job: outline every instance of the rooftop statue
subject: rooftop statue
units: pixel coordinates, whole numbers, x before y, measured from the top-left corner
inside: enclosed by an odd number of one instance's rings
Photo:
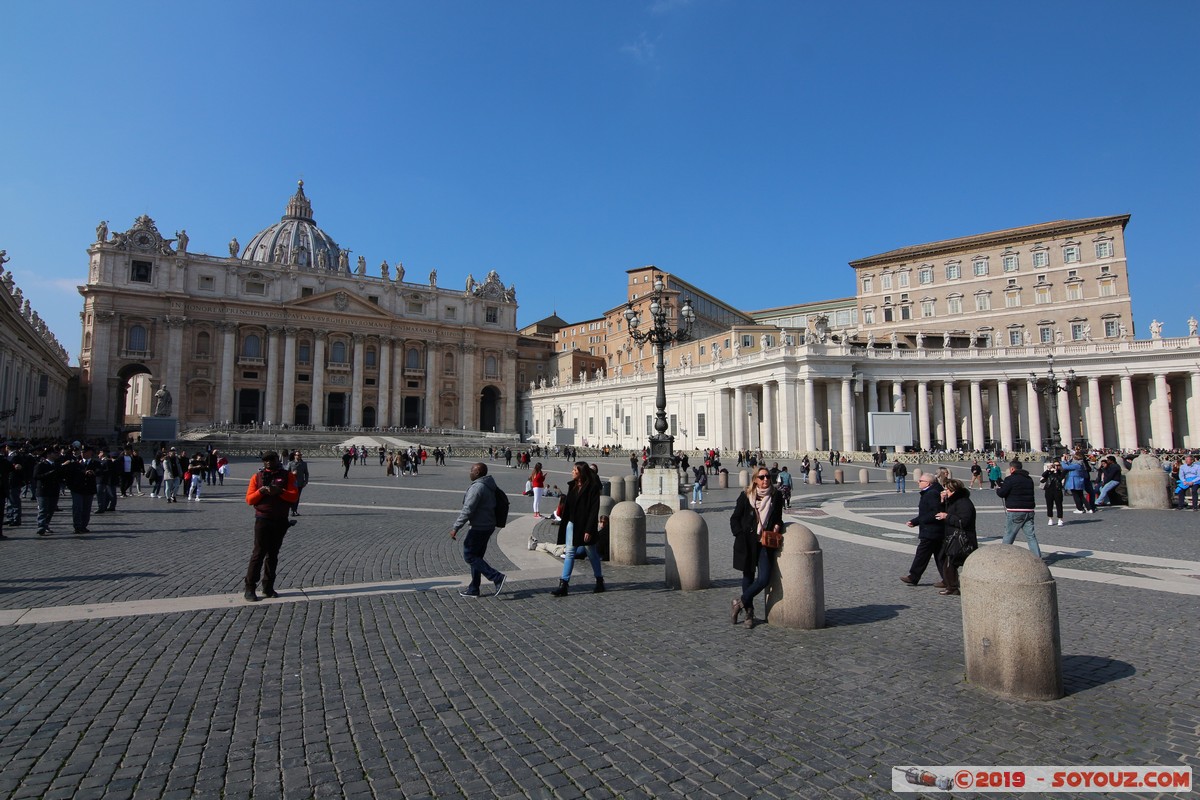
[[[429,274],[429,286],[436,288],[437,284],[437,270],[433,269]]]
[[[396,267],[396,275],[395,279],[398,283],[404,281],[406,271],[402,262],[398,260]]]
[[[177,246],[177,252],[182,254],[186,252],[190,240],[185,228],[176,232]]]
[[[1150,329],[1152,339],[1160,339],[1162,335],[1163,323],[1162,323],[1156,319],[1151,322],[1149,327]]]
[[[357,262],[356,275],[366,275],[366,265],[365,256],[361,255],[357,257]]]
[[[1198,328],[1200,328],[1200,324],[1194,316],[1191,316],[1187,322],[1189,336],[1198,336]]]
[[[240,245],[236,236],[229,241],[229,252],[231,258],[237,258],[240,249]]]
[[[108,224],[106,220],[101,220],[96,228],[97,241],[103,243],[107,241],[108,237]]]

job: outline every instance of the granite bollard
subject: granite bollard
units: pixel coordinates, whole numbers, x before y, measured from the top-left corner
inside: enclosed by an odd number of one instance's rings
[[[809,528],[799,523],[785,524],[783,546],[776,553],[774,570],[767,590],[766,611],[768,623],[783,627],[801,629],[816,629],[824,627],[825,617],[823,574],[823,554],[817,539]]]
[[[623,501],[614,506],[609,515],[609,550],[610,562],[615,565],[624,565],[629,566],[647,564],[646,533],[646,524],[645,511],[634,501]]]
[[[859,484],[870,484],[870,477],[868,469],[864,468],[859,468],[858,479]]]
[[[680,510],[671,515],[666,524],[666,549],[665,579],[667,587],[691,591],[707,589],[710,585],[710,579],[707,524],[699,513],[689,510]]]
[[[611,516],[611,511],[615,506],[617,501],[613,497],[601,495],[600,499],[599,508],[599,516]]]
[[[966,679],[971,683],[1006,697],[1029,700],[1054,700],[1064,696],[1056,584],[1044,562],[1024,548],[1005,546],[987,546],[977,550],[968,557],[960,573]]]
[[[741,469],[738,473],[739,488],[745,488],[749,483],[750,477],[750,471],[747,469]]]
[[[846,483],[845,478],[845,472],[842,468],[838,468],[834,470],[834,483],[840,485]]]
[[[718,477],[718,488],[727,490],[729,481],[728,478],[729,472],[725,469],[720,469]]]
[[[625,500],[625,482],[623,478],[619,476],[612,479],[611,488],[611,497],[617,502],[621,502]]]
[[[637,495],[637,488],[638,480],[637,476],[631,475],[625,475],[624,480],[625,487],[624,489],[626,501],[632,501],[636,499]]]
[[[1171,478],[1163,471],[1161,461],[1155,456],[1149,453],[1143,453],[1134,459],[1131,467],[1126,473],[1126,479],[1129,507],[1135,509],[1168,509],[1172,506],[1171,489],[1167,486]]]

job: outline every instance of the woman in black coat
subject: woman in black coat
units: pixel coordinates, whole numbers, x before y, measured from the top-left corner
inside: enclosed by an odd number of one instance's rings
[[[605,592],[600,556],[598,551],[600,483],[587,462],[579,461],[574,464],[573,477],[568,486],[568,491],[563,503],[559,533],[559,544],[565,545],[565,559],[561,578],[557,588],[551,592],[554,597],[567,596],[575,558],[585,552],[592,566],[596,582],[594,592]]]
[[[958,529],[966,533],[968,549],[964,552],[945,554],[943,574],[945,587],[939,591],[940,595],[960,595],[958,576],[958,570],[968,555],[978,547],[976,528],[976,509],[970,497],[970,490],[960,481],[954,478],[946,478],[944,482],[944,489],[942,494],[945,510],[936,514],[936,518],[944,521],[946,533],[943,549],[951,542],[953,533]]]
[[[769,583],[772,571],[774,549],[761,546],[760,540],[763,530],[782,530],[782,515],[784,503],[781,493],[772,485],[769,470],[759,466],[751,483],[738,498],[730,523],[734,539],[733,550],[733,567],[742,571],[742,594],[732,602],[731,623],[736,624],[741,613],[746,612],[745,625],[751,628],[754,624],[753,600]]]

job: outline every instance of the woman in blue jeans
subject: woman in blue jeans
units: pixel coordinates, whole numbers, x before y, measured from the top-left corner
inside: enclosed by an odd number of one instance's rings
[[[734,568],[742,572],[742,594],[732,602],[731,622],[736,625],[740,614],[745,613],[745,625],[752,628],[755,624],[753,604],[754,599],[769,584],[772,572],[774,550],[759,543],[764,530],[781,530],[784,502],[781,493],[772,485],[769,471],[764,466],[755,470],[755,477],[743,493],[739,495],[730,523],[734,539],[733,552]]]
[[[573,468],[573,477],[569,484],[561,515],[558,543],[565,546],[565,561],[558,587],[551,592],[552,596],[561,597],[568,594],[570,579],[576,557],[585,553],[591,563],[596,583],[593,591],[597,593],[605,591],[600,555],[598,549],[600,484],[587,462],[577,461]]]

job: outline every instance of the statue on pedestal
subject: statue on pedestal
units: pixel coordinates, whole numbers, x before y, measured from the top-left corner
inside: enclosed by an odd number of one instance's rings
[[[1194,316],[1192,316],[1187,320],[1188,330],[1188,335],[1193,337],[1198,335],[1198,328],[1200,328],[1200,324]]]
[[[431,270],[429,274],[429,283],[430,287],[435,288],[437,287],[437,272],[436,268]]]
[[[232,237],[228,245],[231,258],[237,258],[240,247],[237,237]]]
[[[163,386],[154,394],[155,404],[153,416],[160,417],[166,417],[171,415],[172,407],[173,403],[171,393]]]
[[[108,235],[108,224],[106,220],[101,220],[97,226],[96,229],[97,242],[103,243],[107,241]]]
[[[189,240],[189,237],[185,229],[176,232],[177,244],[177,252],[181,254],[186,253]]]
[[[1149,327],[1150,329],[1152,339],[1160,339],[1162,335],[1163,323],[1162,323],[1156,319],[1151,322]]]
[[[396,267],[396,276],[395,278],[396,282],[402,282],[404,279],[406,271],[402,262],[398,260]]]
[[[365,256],[360,255],[357,259],[357,263],[356,274],[361,276],[366,274],[366,265]]]

